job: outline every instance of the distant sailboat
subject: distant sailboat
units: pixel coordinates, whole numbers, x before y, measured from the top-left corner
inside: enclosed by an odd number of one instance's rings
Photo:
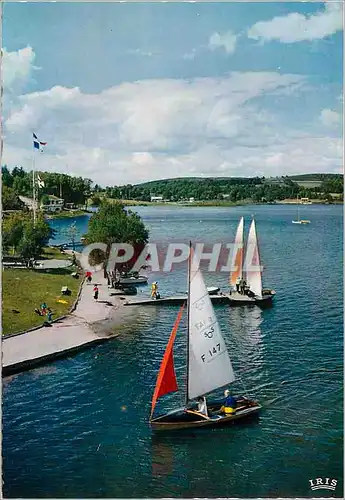
[[[297,224],[309,224],[310,222],[310,220],[308,220],[300,219],[300,204],[298,194],[297,196],[297,204],[298,204],[297,208],[298,218],[297,220],[293,220],[292,223]]]
[[[185,406],[154,418],[153,415],[158,398],[168,393],[177,391],[178,389],[174,368],[173,353],[173,348],[178,326],[182,316],[184,305],[180,310],[169,339],[158,375],[155,389],[152,400],[150,423],[154,430],[173,430],[209,426],[214,426],[231,422],[259,411],[261,407],[257,402],[243,397],[238,399],[235,414],[223,414],[221,408],[223,404],[223,400],[215,400],[207,403],[208,410],[207,414],[199,411],[195,400],[234,382],[235,378],[230,358],[206,287],[200,269],[191,271],[191,255],[189,261],[187,306],[188,312],[187,361],[186,401]]]
[[[246,249],[246,258],[243,262],[244,250],[243,240],[244,238],[244,220],[242,216],[239,223],[236,234],[235,241],[236,254],[234,260],[234,265],[230,275],[230,283],[232,291],[229,298],[232,303],[237,304],[260,303],[262,304],[272,300],[275,294],[274,290],[262,288],[262,272],[260,260],[258,240],[257,238],[255,221],[253,218],[249,231]],[[236,291],[236,284],[238,279],[246,278],[247,289],[244,294]]]

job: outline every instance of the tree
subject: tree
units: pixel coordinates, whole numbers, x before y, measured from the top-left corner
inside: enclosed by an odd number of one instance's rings
[[[43,217],[39,217],[35,225],[31,217],[25,221],[23,228],[23,233],[17,249],[19,254],[25,261],[29,261],[31,258],[36,259],[40,256],[44,247],[48,244],[49,240],[54,235],[54,231],[45,220]]]
[[[5,165],[3,166],[2,167],[2,184],[3,186],[12,187],[13,183],[13,178],[7,166]]]
[[[3,249],[7,251],[11,248],[13,254],[18,246],[23,234],[23,229],[26,218],[22,213],[16,213],[8,216],[4,218],[2,225],[2,243]]]
[[[23,209],[25,205],[24,204],[19,198],[13,189],[3,184],[2,187],[2,209],[5,210],[19,210]]]
[[[69,226],[65,231],[68,238],[70,238],[71,244],[72,242],[73,252],[75,249],[75,244],[78,232],[77,225],[76,227],[76,222],[71,223]]]
[[[95,195],[93,195],[93,197],[91,199],[91,205],[97,207],[101,205],[102,204],[102,200],[99,196]]]
[[[52,238],[54,234],[54,230],[49,225],[42,216],[38,217],[35,226],[31,214],[19,213],[21,214],[12,214],[4,219],[3,223],[2,232],[3,245],[4,249],[13,248],[23,259],[27,261],[31,258],[38,258],[41,254],[44,246],[48,244],[50,238]]]
[[[87,234],[85,236],[87,244],[96,243],[105,243],[107,246],[106,258],[109,256],[111,245],[114,243],[128,243],[133,245],[135,250],[134,256],[130,261],[123,265],[117,265],[116,268],[120,270],[126,268],[130,269],[147,242],[149,234],[139,215],[130,210],[126,210],[123,204],[119,203],[110,204],[106,202],[101,205],[98,212],[93,215],[89,222]],[[99,263],[105,258],[103,252],[99,252]],[[94,256],[97,262],[97,255]]]

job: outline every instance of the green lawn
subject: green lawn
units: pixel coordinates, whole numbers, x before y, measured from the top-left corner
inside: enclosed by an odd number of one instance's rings
[[[53,320],[67,313],[75,300],[79,289],[81,278],[77,280],[70,276],[71,268],[67,269],[48,270],[50,272],[24,269],[5,269],[2,273],[2,331],[3,335],[19,332],[44,323],[44,318],[37,315],[34,311],[35,308],[39,308],[41,303],[45,302],[53,310]],[[61,296],[61,286],[67,286],[72,292],[70,296]],[[60,299],[65,300],[68,304],[62,304],[57,301]],[[12,312],[15,308],[19,313]]]
[[[57,248],[49,247],[45,247],[43,250],[41,257],[43,259],[52,259],[67,260],[71,260],[71,256],[65,253],[63,253]]]

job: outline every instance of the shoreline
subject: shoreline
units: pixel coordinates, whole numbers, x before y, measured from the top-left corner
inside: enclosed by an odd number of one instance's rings
[[[129,309],[124,307],[125,298],[121,299],[120,296],[111,296],[108,289],[107,281],[103,276],[103,270],[93,274],[93,281],[90,285],[84,281],[81,285],[74,307],[65,317],[59,318],[52,323],[50,327],[41,326],[12,336],[4,337],[2,343],[2,375],[5,377],[28,370],[67,356],[95,345],[117,337],[120,333],[121,328],[128,325],[128,319],[136,317]],[[93,297],[93,287],[96,282],[100,291],[99,300],[95,301]]]
[[[135,200],[106,199],[111,203],[119,202],[128,207],[144,206],[157,207],[167,206],[170,207],[181,207],[185,208],[190,207],[236,207],[252,205],[261,205],[265,206],[274,205],[336,205],[343,205],[344,201],[334,199],[331,203],[326,200],[316,199],[310,199],[311,203],[303,204],[296,199],[291,199],[277,200],[273,202],[257,202],[246,200],[235,202],[211,200],[210,201],[178,202],[140,202]]]

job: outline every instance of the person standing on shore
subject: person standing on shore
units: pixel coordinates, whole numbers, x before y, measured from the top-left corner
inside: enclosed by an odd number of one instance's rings
[[[97,300],[98,300],[99,292],[99,290],[97,284],[94,287],[93,291],[94,293],[94,299]]]

